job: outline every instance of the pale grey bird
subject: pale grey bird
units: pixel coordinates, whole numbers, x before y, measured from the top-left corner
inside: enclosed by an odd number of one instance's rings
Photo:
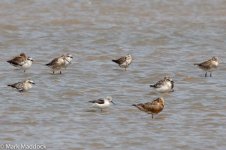
[[[207,72],[210,72],[210,77],[212,77],[212,72],[217,69],[217,68],[219,64],[219,59],[218,58],[214,56],[215,57],[213,57],[210,59],[201,63],[197,63],[193,64],[198,66],[198,67],[206,72],[205,75],[206,78],[207,76]]]
[[[9,86],[16,89],[20,92],[23,92],[28,90],[33,87],[31,86],[34,84],[36,84],[31,80],[24,80],[26,81],[19,82],[12,84],[7,85]]]
[[[55,71],[60,71],[60,75],[62,73],[61,70],[65,65],[65,61],[63,55],[62,56],[55,58],[50,62],[47,64],[45,65],[51,68],[53,72],[54,75]]]

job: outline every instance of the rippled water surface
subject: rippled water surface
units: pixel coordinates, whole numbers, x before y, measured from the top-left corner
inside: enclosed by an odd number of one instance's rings
[[[170,1],[146,0],[139,1],[133,0],[74,0],[51,1],[43,0],[36,1],[30,0],[23,1],[15,0],[1,0],[0,5],[0,48],[1,54],[0,61],[0,125],[0,144],[43,144],[48,149],[58,150],[97,149],[130,149],[134,150],[147,149],[217,149],[222,150],[226,149],[226,84],[225,68],[226,56],[226,2],[222,0],[174,0]],[[164,97],[166,103],[163,111],[153,119],[148,115],[131,106],[130,104],[151,101],[159,96]],[[51,59],[65,53],[70,53],[74,56],[73,63],[60,75],[52,75],[51,70],[43,65],[51,60]],[[24,73],[7,64],[6,61],[21,52],[25,52],[35,60],[31,69]],[[154,93],[149,86],[166,75],[172,76],[175,82],[175,92],[161,95]],[[213,56],[218,56],[220,60],[220,65],[217,71],[213,73],[213,77],[204,78],[204,73],[192,64],[208,59]],[[88,101],[111,95],[116,104],[102,112],[91,107]],[[19,93],[6,85],[29,78],[37,83],[31,90],[25,93]],[[126,72],[110,60],[129,53],[133,55],[134,61]]]

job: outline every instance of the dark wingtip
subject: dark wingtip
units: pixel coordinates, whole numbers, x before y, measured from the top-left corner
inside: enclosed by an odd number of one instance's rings
[[[44,64],[47,66],[51,65],[48,63],[49,64]]]
[[[138,105],[135,104],[133,104],[131,105],[136,107]]]
[[[150,87],[154,87],[154,85],[150,85]]]
[[[20,65],[19,64],[11,60],[6,61],[10,64],[16,65]]]
[[[111,61],[116,63],[116,60],[113,60]]]
[[[7,60],[9,61],[5,61],[8,62],[9,64],[13,64],[13,62],[11,60]]]
[[[6,85],[13,88],[14,88],[14,85],[8,84],[10,85]]]

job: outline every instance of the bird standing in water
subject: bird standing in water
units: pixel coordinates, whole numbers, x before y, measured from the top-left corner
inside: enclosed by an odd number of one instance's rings
[[[118,64],[121,68],[125,68],[125,71],[127,69],[132,62],[132,57],[129,53],[128,55],[118,58],[120,59],[111,60],[114,62]]]
[[[163,110],[164,106],[164,99],[162,98],[158,98],[156,99],[151,102],[136,104],[131,105],[134,106],[138,108],[140,110],[145,112],[149,114],[152,114],[152,120],[154,116],[154,114],[158,114],[159,113]]]

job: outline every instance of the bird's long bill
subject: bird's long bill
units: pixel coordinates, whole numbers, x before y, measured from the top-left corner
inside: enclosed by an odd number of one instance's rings
[[[114,103],[112,104],[116,105],[116,102],[115,104],[112,100],[111,103]]]

